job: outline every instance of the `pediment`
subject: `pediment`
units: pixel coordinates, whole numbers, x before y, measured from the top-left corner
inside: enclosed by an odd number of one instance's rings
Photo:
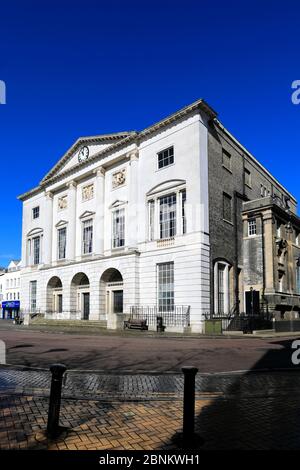
[[[174,189],[184,185],[186,184],[186,181],[181,179],[172,179],[159,184],[155,186],[148,191],[146,195],[149,196],[153,195],[157,193],[165,191],[170,189]]]
[[[93,158],[99,153],[109,147],[121,140],[129,136],[132,133],[127,132],[123,133],[118,133],[79,138],[67,151],[46,175],[40,183],[43,183],[74,167],[80,167],[80,165],[84,165],[88,160]]]
[[[126,202],[128,201],[119,200],[115,200],[109,207],[109,209],[117,208],[118,207],[123,206],[128,203]]]
[[[95,212],[90,211],[87,211],[83,212],[79,218],[79,219],[90,218],[88,217],[93,217],[95,216]]]
[[[69,221],[61,220],[54,226],[57,228],[65,226],[69,223],[67,222]]]
[[[27,237],[29,237],[41,234],[43,231],[43,229],[41,228],[35,228],[31,230],[27,233]]]

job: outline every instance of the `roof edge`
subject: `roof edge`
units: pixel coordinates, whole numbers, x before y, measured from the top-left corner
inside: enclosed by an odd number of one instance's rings
[[[215,117],[215,122],[222,131],[226,133],[231,140],[244,152],[246,153],[248,157],[254,161],[271,179],[274,182],[283,190],[287,193],[296,204],[296,206],[298,202],[296,198],[271,174],[270,171],[265,168],[263,164],[259,162],[249,150],[241,144],[239,140],[233,136],[229,130],[217,119]]]

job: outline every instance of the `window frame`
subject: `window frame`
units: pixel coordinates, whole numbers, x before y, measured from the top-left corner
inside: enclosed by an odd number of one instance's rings
[[[177,195],[175,191],[166,195],[162,196],[158,198],[159,214],[158,213],[159,219],[159,239],[162,240],[172,238],[176,236],[178,231],[177,222],[177,213],[178,209],[177,204]],[[160,202],[164,199],[168,200],[172,197],[173,199],[173,205],[166,204],[169,210],[162,212],[161,208],[166,206]],[[175,214],[173,218],[170,217],[164,220],[161,216],[173,214],[171,213]],[[175,210],[171,210],[174,206],[175,203]],[[171,223],[171,222],[173,222],[173,227]],[[168,231],[170,233],[164,233]]]
[[[221,315],[223,314],[225,315],[229,313],[230,309],[230,274],[231,264],[224,260],[216,260],[214,264],[214,312]],[[219,267],[222,266],[223,278],[223,288],[222,292],[223,296],[224,311],[220,313],[220,292],[219,287],[220,275],[220,271]]]
[[[32,208],[32,220],[36,220],[40,218],[40,207],[39,205]],[[35,211],[37,211],[37,215],[35,217]]]
[[[223,168],[224,168],[231,173],[232,173],[232,155],[228,151],[223,148],[222,149],[222,164]],[[228,156],[229,166],[224,162],[224,154],[227,158]]]
[[[37,281],[35,280],[31,280],[29,284],[30,293],[29,291],[30,297],[30,308],[32,312],[36,312],[37,308]],[[33,286],[35,287],[34,294],[34,308],[33,305]]]
[[[174,145],[171,145],[161,150],[156,153],[156,167],[158,171],[162,170],[171,166],[175,164],[175,156]],[[173,155],[171,156],[173,160],[173,161],[160,167],[159,164],[160,163],[159,156],[165,152],[167,152],[171,150],[172,148],[173,152]],[[168,153],[168,156],[162,158],[162,161],[169,160],[170,160],[170,156]]]
[[[247,222],[249,223],[247,225],[248,229],[248,237],[253,237],[257,235],[257,221],[255,217],[250,217],[252,218],[249,218]],[[252,233],[251,233],[253,230],[253,226],[255,231]],[[254,223],[254,224],[251,223],[255,222]]]
[[[41,236],[39,235],[32,237],[32,262],[33,266],[38,266],[40,263],[41,265]],[[38,251],[36,251],[36,241],[38,241]]]
[[[251,172],[248,168],[244,168],[244,178],[245,186],[246,186],[250,189],[252,189],[252,176]],[[246,176],[248,176],[248,183],[246,180]]]
[[[158,263],[157,266],[157,304],[158,312],[163,314],[175,311],[175,276],[174,261],[168,261],[170,262]],[[166,282],[161,286],[172,286],[172,290],[162,289],[160,288],[161,284],[161,276]],[[165,269],[164,273],[159,270],[164,267],[166,268],[171,267],[173,268],[171,270]]]
[[[112,217],[111,228],[112,226],[111,237],[112,249],[121,249],[125,247],[126,241],[125,236],[126,238],[126,231],[125,233],[126,223],[126,214],[125,207],[117,207],[112,210]],[[117,227],[121,227],[121,230],[117,231]],[[117,223],[117,217],[119,217],[119,221]],[[123,214],[121,216],[120,213],[121,213]],[[117,216],[118,213],[119,215]]]
[[[83,220],[82,221],[82,246],[81,250],[82,256],[87,256],[91,255],[94,251],[94,219],[90,217]],[[91,239],[89,240],[90,239],[85,240],[85,233],[88,233],[87,229],[91,227]],[[90,249],[86,250],[86,246],[90,245],[91,243],[91,252]]]
[[[222,212],[223,212],[222,216],[223,220],[231,224],[233,224],[233,215],[232,200],[232,196],[224,192],[223,193],[222,198],[223,196],[222,205]],[[225,209],[224,202],[227,197],[228,202],[229,200],[230,202],[230,219],[227,219],[225,216]]]
[[[66,259],[66,255],[67,251],[66,252],[67,246],[67,227],[65,226],[63,227],[59,227],[57,230],[57,257],[58,261],[61,261]],[[65,232],[64,249],[64,257],[61,257],[60,254],[60,235],[63,230]]]

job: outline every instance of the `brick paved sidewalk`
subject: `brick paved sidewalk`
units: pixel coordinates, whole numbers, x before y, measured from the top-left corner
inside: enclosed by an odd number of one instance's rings
[[[56,440],[47,440],[44,433],[47,417],[48,401],[45,397],[8,395],[1,395],[0,400],[0,449],[68,450],[146,450],[175,449],[172,438],[181,427],[182,413],[182,404],[180,400],[137,402],[111,402],[63,399],[61,414],[61,425],[69,429]],[[300,449],[300,399],[296,397],[287,397],[249,398],[235,397],[228,399],[221,396],[212,396],[196,401],[196,429],[205,442],[201,449]]]
[[[182,375],[103,375],[95,373],[70,372],[66,378],[63,390],[61,425],[67,429],[57,440],[47,440],[45,436],[49,398],[50,375],[48,371],[17,369],[2,367],[0,371],[0,449],[41,449],[154,450],[175,448],[172,439],[176,432],[181,432],[182,418]],[[198,374],[196,384],[196,429],[204,440],[203,449],[300,449],[300,372],[296,370],[239,374]]]

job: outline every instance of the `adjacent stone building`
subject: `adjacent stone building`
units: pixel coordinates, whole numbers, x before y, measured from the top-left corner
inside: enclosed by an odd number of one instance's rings
[[[260,233],[260,208],[256,216],[252,208],[269,200],[272,214],[280,205],[280,220],[295,231],[300,222],[296,214],[296,200],[221,124],[215,111],[203,100],[198,101],[140,132],[128,132],[79,138],[45,177],[37,187],[19,197],[23,202],[21,297],[25,312],[41,311],[47,318],[82,319],[107,322],[108,328],[117,328],[129,314],[147,319],[150,328],[156,328],[156,316],[162,316],[167,330],[182,331],[189,326],[194,331],[203,331],[205,313],[211,311],[222,314],[232,312],[238,313],[247,309],[247,292],[258,292],[256,309],[260,309],[268,293],[276,295],[269,299],[269,306],[276,309],[284,294],[292,295],[294,308],[299,308],[299,297],[295,282],[297,277],[296,248],[286,266],[288,279],[278,284],[274,247],[273,280],[267,279],[266,273],[269,243],[276,248],[276,240],[269,240],[268,226]],[[273,290],[267,290],[267,283],[273,282]],[[291,308],[291,301],[281,308]]]

